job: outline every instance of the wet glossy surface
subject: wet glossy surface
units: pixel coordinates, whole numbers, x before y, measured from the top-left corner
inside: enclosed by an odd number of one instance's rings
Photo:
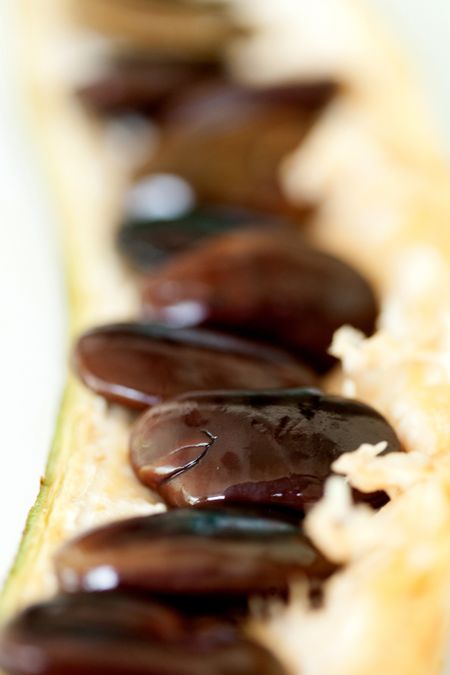
[[[251,387],[255,389],[290,386],[302,384],[313,384],[315,379],[311,371],[281,351],[213,332],[188,329],[176,330],[154,324],[119,324],[101,327],[84,334],[79,340],[74,351],[74,366],[79,376],[86,385],[109,400],[116,401],[135,408],[144,408],[187,391],[222,388]]]
[[[138,477],[143,483],[156,490],[171,506],[200,505],[217,502],[224,504],[276,505],[298,511],[302,514],[322,496],[325,481],[331,474],[331,465],[342,453],[355,450],[363,443],[388,442],[387,452],[402,449],[394,431],[381,415],[365,404],[349,399],[326,395],[317,390],[300,389],[282,392],[226,392],[187,394],[183,400],[158,406],[141,417],[133,431],[131,439],[131,461]],[[378,507],[383,493],[375,493],[358,497]]]
[[[121,253],[139,271],[148,271],[179,253],[192,248],[202,240],[245,227],[282,227],[281,223],[276,224],[265,215],[232,206],[206,205],[193,206],[189,205],[186,209],[181,208],[178,212],[168,211],[164,217],[156,216],[135,215],[131,213],[126,213],[117,235],[118,246]],[[167,194],[167,201],[173,205],[173,197]],[[151,203],[148,210],[151,214]],[[157,195],[158,201],[162,195]]]
[[[20,614],[6,628],[0,638],[0,667],[7,673],[18,675],[126,675],[255,675],[282,675],[284,671],[272,655],[263,648],[244,636],[236,626],[218,619],[187,619],[170,608],[150,600],[142,600],[118,594],[77,594],[57,597],[48,602],[30,607]]]
[[[308,85],[300,83],[266,89],[249,88],[229,83],[192,87],[188,93],[173,100],[162,120],[160,141],[147,165],[148,172],[171,172],[179,174],[192,183],[201,201],[234,204],[267,212],[286,213],[301,216],[306,205],[288,203],[279,180],[280,161],[299,145],[320,111],[336,91],[332,82],[319,82]]]
[[[227,601],[232,597],[250,598],[255,595],[279,594],[285,596],[292,580],[299,577],[317,580],[327,578],[336,568],[322,557],[292,521],[248,514],[244,512],[195,509],[179,509],[162,514],[136,518],[111,524],[90,532],[68,543],[57,555],[56,565],[60,586],[67,591],[85,590],[90,591],[120,589],[147,591],[179,597],[183,595],[217,597],[217,609],[221,606],[221,597]]]
[[[149,275],[143,294],[145,314],[151,319],[174,325],[204,325],[257,338],[292,350],[320,372],[327,370],[334,362],[327,353],[334,331],[346,323],[368,334],[373,333],[377,311],[377,304],[372,290],[367,282],[353,269],[344,262],[313,249],[298,234],[245,230],[224,235],[205,242],[192,251],[184,253]],[[184,311],[186,304],[195,310],[188,316]]]
[[[103,115],[111,115],[135,113],[156,116],[168,105],[172,96],[200,82],[223,76],[223,68],[219,62],[194,62],[170,60],[165,61],[132,54],[131,55],[118,57],[110,61],[104,73],[94,80],[80,87],[76,92],[79,98],[88,108]]]

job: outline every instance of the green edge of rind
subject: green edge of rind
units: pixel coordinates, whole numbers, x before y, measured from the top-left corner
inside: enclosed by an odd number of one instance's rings
[[[28,514],[19,547],[16,554],[0,595],[0,619],[8,613],[9,604],[13,602],[14,590],[14,584],[32,544],[34,533],[34,526],[43,515],[49,493],[56,475],[56,467],[63,441],[63,431],[66,410],[70,405],[72,397],[72,386],[67,384],[63,393],[57,417],[56,427],[51,444],[44,475],[41,479],[41,486],[36,499]]]

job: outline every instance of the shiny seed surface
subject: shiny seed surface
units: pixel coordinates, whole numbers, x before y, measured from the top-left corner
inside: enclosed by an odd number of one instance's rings
[[[204,325],[260,339],[291,350],[320,372],[326,371],[334,362],[328,351],[334,332],[343,325],[350,325],[369,335],[373,332],[378,309],[374,294],[369,284],[359,273],[344,262],[311,248],[300,235],[284,233],[248,230],[226,234],[207,241],[192,251],[184,253],[149,275],[143,293],[144,311],[150,319],[174,325]],[[183,312],[187,304],[194,310],[190,315]]]
[[[187,391],[248,386],[257,389],[269,387],[282,387],[315,383],[315,376],[308,368],[281,351],[229,336],[208,331],[187,329],[175,329],[153,324],[119,324],[100,327],[82,335],[76,345],[74,353],[74,367],[82,381],[92,390],[108,399],[135,408],[144,408]]]
[[[276,226],[267,216],[237,207],[213,205],[190,206],[175,213],[168,210],[164,217],[151,215],[151,204],[149,204],[149,215],[141,214],[137,216],[132,213],[126,213],[117,234],[118,247],[123,256],[139,271],[150,271],[154,266],[165,262],[175,255],[190,249],[203,240],[235,230],[243,228]],[[161,195],[170,204],[173,204],[173,194]],[[160,194],[155,197],[160,200]]]
[[[59,596],[47,602],[29,607],[7,625],[0,636],[0,667],[9,675],[167,675],[282,675],[284,671],[273,656],[262,647],[245,637],[235,625],[219,619],[187,619],[171,608],[157,603],[150,599],[140,599],[119,594],[101,593],[81,594]]]
[[[180,509],[157,515],[140,517],[103,526],[70,542],[61,549],[56,559],[57,574],[61,587],[68,592],[125,589],[143,592],[147,591],[177,598],[181,596],[217,598],[217,608],[232,598],[249,598],[255,595],[279,594],[285,596],[288,592],[290,582],[297,578],[324,579],[334,571],[335,567],[326,561],[301,531],[299,523],[235,510],[223,511],[214,509]]]
[[[376,410],[358,401],[324,394],[317,390],[296,389],[283,391],[255,392],[216,392],[187,394],[182,400],[157,406],[142,416],[135,426],[131,438],[131,461],[139,480],[158,492],[170,506],[197,506],[207,504],[272,505],[296,510],[302,514],[321,498],[326,480],[331,474],[331,464],[343,453],[355,450],[363,443],[388,442],[387,452],[401,450],[395,431]],[[387,499],[383,492],[370,494],[357,494],[358,499],[378,507]]]

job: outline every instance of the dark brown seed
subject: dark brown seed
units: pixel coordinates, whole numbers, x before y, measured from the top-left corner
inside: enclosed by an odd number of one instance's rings
[[[170,506],[199,506],[207,504],[270,505],[297,510],[302,514],[322,497],[325,481],[332,474],[331,465],[342,453],[355,450],[363,443],[388,442],[387,452],[400,450],[400,444],[394,431],[385,419],[372,408],[358,401],[322,394],[319,390],[297,389],[293,390],[261,392],[212,392],[186,395],[182,401],[159,405],[141,417],[134,429],[131,440],[131,461],[139,480],[158,492]],[[360,494],[358,498],[379,507],[380,493]]]
[[[7,625],[0,638],[0,667],[12,675],[179,675],[282,675],[284,671],[273,656],[262,647],[244,636],[236,626],[222,620],[184,618],[174,610],[150,600],[141,600],[118,594],[94,593],[64,595],[26,609]]]
[[[81,101],[90,109],[102,115],[117,115],[135,113],[155,116],[166,106],[173,95],[197,83],[220,77],[223,70],[222,66],[216,62],[159,61],[142,55],[119,56],[110,61],[105,72],[96,79],[80,87],[76,92]]]
[[[317,117],[319,111],[333,95],[336,86],[328,82],[309,85],[301,83],[264,89],[244,87],[236,84],[220,83],[194,87],[187,93],[172,102],[162,120],[160,141],[145,168],[149,173],[166,172],[178,174],[190,182],[202,202],[230,204],[278,214],[283,213],[295,217],[301,217],[311,204],[299,204],[295,206],[287,200],[279,180],[280,163],[287,154],[297,148]]]
[[[289,226],[284,221],[258,212],[229,205],[209,204],[198,204],[191,186],[179,177],[171,174],[154,174],[145,177],[130,189],[125,200],[123,217],[117,238],[119,250],[132,266],[142,271],[148,271],[179,253],[192,248],[201,241],[231,231],[244,228],[276,228],[280,230]]]
[[[282,236],[276,231],[243,230],[222,235],[198,245],[196,249],[180,255],[148,276],[143,295],[145,313],[150,319],[177,326],[204,325],[262,340],[290,349],[320,372],[326,371],[335,362],[327,353],[334,331],[346,323],[368,334],[373,333],[377,311],[377,305],[372,289],[364,278],[346,263],[312,248],[298,234],[283,232]],[[186,305],[194,310],[189,316],[184,311]]]
[[[335,567],[325,560],[302,533],[299,526],[288,521],[262,515],[257,516],[236,510],[178,509],[167,513],[121,521],[96,529],[70,542],[61,549],[56,558],[57,573],[60,585],[66,591],[92,591],[122,589],[162,594],[166,596],[174,595],[176,600],[181,596],[217,598],[217,611],[221,611],[221,598],[228,602],[232,598],[249,598],[256,595],[279,594],[285,597],[292,581],[298,578],[323,579],[331,575]]]
[[[281,351],[229,336],[208,331],[188,329],[173,329],[155,324],[138,323],[103,326],[86,333],[79,340],[74,351],[74,362],[77,373],[86,385],[109,400],[116,401],[135,408],[145,408],[161,401],[192,390],[226,389],[250,386],[255,389],[314,384],[315,378],[310,370]]]

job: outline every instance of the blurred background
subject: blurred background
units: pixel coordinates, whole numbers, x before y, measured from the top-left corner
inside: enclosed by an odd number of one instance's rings
[[[63,279],[54,232],[52,202],[33,145],[29,112],[25,107],[18,58],[21,48],[14,30],[14,0],[0,0],[0,194],[0,305],[2,313],[1,327],[0,374],[1,429],[0,472],[2,479],[0,506],[2,533],[0,545],[0,581],[7,571],[29,508],[35,497],[54,428],[57,409],[63,386],[65,309]],[[418,0],[370,0],[385,17],[407,48],[430,99],[441,134],[445,151],[450,156],[450,78],[447,71],[450,58],[450,3],[446,0],[433,0],[432,4]]]

